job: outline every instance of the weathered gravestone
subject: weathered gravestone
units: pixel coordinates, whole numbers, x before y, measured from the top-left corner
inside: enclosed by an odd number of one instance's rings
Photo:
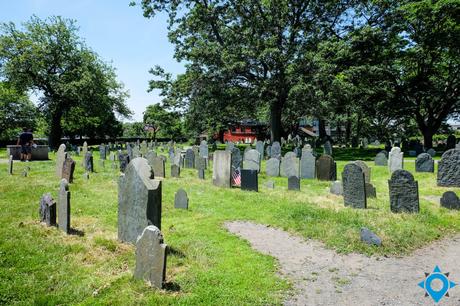
[[[99,147],[99,151],[100,159],[102,160],[106,160],[106,147],[104,143],[102,143]]]
[[[220,150],[214,152],[213,159],[213,183],[215,186],[229,188],[231,187],[231,176],[232,170],[231,168],[232,156],[231,152],[227,151],[218,151]]]
[[[376,166],[387,166],[388,164],[388,159],[385,153],[383,152],[379,152],[376,156],[374,161]]]
[[[367,202],[365,182],[365,177],[364,173],[362,169],[358,164],[354,163],[348,163],[344,168],[342,173],[343,191],[344,202],[345,206],[350,206],[354,208],[367,208]]]
[[[250,191],[254,191],[258,192],[258,172],[257,170],[249,169],[245,169],[241,170],[241,189],[244,190]]]
[[[460,150],[456,149],[452,149],[447,151],[442,155],[441,159],[438,164],[437,181],[437,186],[454,187],[460,187]]]
[[[243,169],[255,170],[258,172],[260,172],[261,159],[261,155],[260,154],[257,150],[251,149],[244,153],[243,165]]]
[[[197,170],[198,176],[198,178],[202,180],[205,180],[205,170],[203,169],[199,169]]]
[[[183,158],[180,150],[176,150],[175,155],[174,153],[174,158],[172,162],[172,164],[174,164],[178,166],[179,168],[182,167],[183,167]]]
[[[335,181],[337,176],[336,163],[331,156],[326,155],[322,155],[316,162],[316,170],[317,178],[318,180]]]
[[[8,165],[8,174],[11,175],[13,174],[13,155],[11,155],[9,156]]]
[[[365,181],[366,183],[370,183],[371,179],[371,169],[364,161],[358,160],[354,162],[356,164],[361,168],[363,172],[365,177]]]
[[[188,209],[189,200],[186,192],[182,188],[178,190],[175,195],[174,207],[178,209]]]
[[[419,213],[419,203],[418,182],[414,180],[413,176],[409,171],[399,169],[392,173],[391,179],[388,182],[389,186],[390,202],[390,207],[392,212],[398,213],[402,212],[415,213]]]
[[[47,193],[42,196],[40,200],[39,214],[40,218],[40,222],[44,222],[45,223],[49,226],[55,226],[56,224],[56,204],[52,197],[50,193]]]
[[[298,176],[292,176],[288,177],[288,190],[292,190],[299,191],[300,189],[300,180]]]
[[[83,144],[82,150],[81,153],[83,157],[82,160],[82,166],[85,170],[86,168],[86,163],[85,163],[86,161],[84,157],[85,157],[87,152],[88,152],[88,146],[86,140]]]
[[[436,152],[433,148],[429,148],[431,149],[428,149],[426,153],[428,153],[431,157],[435,157],[436,156]]]
[[[456,146],[456,137],[454,135],[450,135],[447,137],[446,146],[446,150],[454,149]]]
[[[185,156],[184,167],[187,168],[195,168],[195,154],[193,150],[191,149],[187,149]]]
[[[195,162],[195,168],[199,170],[203,170],[207,169],[206,160],[206,158],[199,156],[198,157]]]
[[[429,153],[420,153],[422,154],[418,155],[415,161],[415,168],[416,172],[434,172],[434,161]]]
[[[316,176],[316,172],[315,174],[316,168],[316,158],[311,152],[311,151],[304,150],[303,149],[302,154],[300,161],[300,177],[306,179],[314,179]]]
[[[121,172],[125,172],[126,169],[130,161],[130,158],[129,154],[124,154],[120,151],[118,155],[119,163],[119,167]]]
[[[333,194],[340,196],[343,195],[343,187],[342,182],[337,180],[332,183],[330,187],[330,193]]]
[[[161,228],[161,208],[162,204],[161,181],[152,179],[153,173],[146,159],[142,158],[136,158],[131,161],[126,169],[125,173],[120,176],[118,195],[118,239],[124,242],[135,243],[137,238],[146,226],[151,225]]]
[[[231,153],[232,176],[235,171],[239,171],[241,169],[242,163],[242,159],[240,150],[236,147],[234,147]]]
[[[270,156],[273,158],[281,159],[281,146],[279,142],[276,141],[271,145],[271,149]]]
[[[268,145],[265,150],[265,154],[267,159],[271,158],[271,147],[272,146]]]
[[[259,151],[260,156],[260,160],[263,160],[264,158],[264,142],[263,142],[259,140],[256,143],[256,149],[258,153]]]
[[[276,177],[280,175],[280,160],[276,158],[271,158],[267,161],[266,166],[266,172],[267,176],[269,176]]]
[[[58,210],[58,223],[59,229],[69,234],[70,232],[70,193],[68,183],[66,179],[62,179],[60,185],[58,205],[59,205]]]
[[[286,177],[296,176],[299,177],[299,160],[295,155],[293,152],[289,152],[293,154],[286,154],[286,156],[282,158],[280,168],[280,172],[281,176]]]
[[[56,176],[60,178],[62,175],[62,170],[64,162],[67,156],[66,153],[66,146],[63,144],[61,144],[56,154],[56,172],[55,170]]]
[[[452,191],[448,191],[444,193],[440,201],[441,206],[450,209],[454,209],[459,210],[460,208],[460,200],[456,193]]]
[[[209,156],[209,148],[206,140],[204,140],[200,142],[199,152],[199,156],[207,160]]]
[[[62,173],[61,179],[66,179],[68,183],[72,183],[73,182],[73,178],[75,167],[75,161],[71,158],[66,158],[63,164]]]
[[[228,143],[227,141],[227,145],[225,150],[230,151],[228,152],[232,152],[235,146],[233,142],[229,141]]]
[[[87,152],[84,158],[85,158],[85,162],[86,168],[85,170],[89,172],[94,172],[93,157],[91,152]]]
[[[165,178],[165,161],[160,157],[156,157],[152,159],[152,164],[149,163],[153,171],[155,179],[156,178],[158,177]]]
[[[174,164],[172,164],[171,167],[171,177],[178,178],[180,177],[180,167],[178,165]]]
[[[403,169],[403,160],[404,162],[403,156],[404,154],[399,147],[393,147],[390,152],[389,154],[388,165],[390,172],[391,173],[395,172],[394,171]]]
[[[134,278],[147,281],[151,287],[162,289],[165,281],[166,269],[167,246],[164,242],[161,232],[156,226],[150,225],[142,230],[139,237],[136,242],[136,264],[134,272]]]

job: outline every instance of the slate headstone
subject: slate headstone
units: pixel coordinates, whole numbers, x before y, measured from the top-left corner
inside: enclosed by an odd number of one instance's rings
[[[256,143],[256,150],[258,151],[260,155],[260,159],[263,160],[264,158],[264,142],[263,142],[259,140]]]
[[[403,157],[404,154],[399,147],[393,147],[390,152],[389,154],[388,165],[390,173],[392,173],[397,170],[400,170],[404,168],[403,163],[404,160]]]
[[[70,201],[70,193],[68,183],[66,179],[62,179],[60,185],[58,205],[59,205],[58,210],[58,225],[59,229],[69,234],[70,232],[70,208],[71,210]]]
[[[149,225],[142,230],[136,242],[136,264],[134,272],[134,278],[146,281],[153,287],[160,289],[164,287],[166,272],[166,268],[167,246],[164,242],[163,237],[159,228],[153,225]]]
[[[165,161],[160,157],[156,157],[152,159],[152,164],[150,165],[153,171],[155,179],[156,178],[160,177],[161,178],[165,178]]]
[[[102,160],[106,160],[106,147],[104,143],[103,143],[99,146],[99,151],[101,161]]]
[[[118,194],[118,239],[124,242],[135,243],[137,238],[146,226],[151,225],[161,228],[161,208],[162,204],[161,181],[152,179],[153,172],[146,159],[142,158],[134,158],[128,165],[124,174],[120,175]]]
[[[388,164],[388,159],[385,153],[383,152],[379,152],[376,156],[374,161],[376,166],[387,166]]]
[[[327,140],[324,144],[323,149],[324,154],[327,155],[332,156],[332,146],[330,142],[328,141]]]
[[[232,175],[236,170],[241,169],[242,163],[242,158],[240,150],[236,147],[234,147],[231,153],[231,157]]]
[[[49,226],[55,226],[56,224],[56,204],[52,197],[50,193],[47,193],[42,196],[40,200],[39,214],[40,218],[40,222],[44,222],[45,223]]]
[[[300,189],[300,180],[298,176],[292,176],[288,177],[288,190],[292,190],[299,191]]]
[[[431,149],[428,149],[426,153],[428,153],[431,157],[435,157],[436,156],[436,152],[433,148],[429,148]]]
[[[75,167],[75,161],[71,158],[66,158],[63,164],[62,173],[61,179],[67,179],[65,180],[69,183],[71,183],[73,182],[73,178]]]
[[[61,178],[62,174],[62,170],[65,158],[66,158],[66,148],[65,144],[61,144],[56,154],[56,172],[55,172],[57,177]]]
[[[260,172],[261,159],[261,155],[260,154],[257,150],[251,149],[244,153],[243,165],[243,169],[255,170],[258,172]]]
[[[354,163],[346,164],[342,173],[343,191],[344,202],[345,206],[350,206],[354,208],[360,208],[364,209],[367,208],[367,201],[365,183],[365,177],[364,173],[362,169],[358,164]]]
[[[272,158],[276,158],[281,160],[281,146],[279,142],[275,141],[271,146],[271,150],[270,155]]]
[[[249,169],[245,169],[241,170],[241,190],[254,191],[258,192],[258,172],[257,170]],[[257,151],[255,153],[259,154]]]
[[[89,172],[94,172],[93,157],[91,152],[87,152],[84,158],[85,158],[85,162],[86,168],[85,170]]]
[[[413,176],[409,171],[399,169],[392,173],[391,179],[388,182],[389,186],[390,202],[390,207],[392,212],[398,213],[402,212],[415,213],[419,213],[419,201],[418,182],[414,180]]]
[[[130,161],[130,159],[129,154],[124,154],[120,152],[119,152],[118,156],[119,162],[119,167],[121,172],[125,172],[126,169]]]
[[[311,151],[304,150],[303,149],[302,154],[300,161],[300,177],[304,179],[314,179],[316,176],[316,172],[315,174],[316,168],[316,158],[311,152]]]
[[[454,149],[456,146],[456,137],[452,134],[447,137],[446,146],[446,150]]]
[[[174,207],[178,209],[188,209],[189,200],[186,191],[181,188],[176,192],[175,197],[174,203]]]
[[[226,150],[230,152],[232,152],[235,146],[233,142],[229,141],[230,142],[227,142]]]
[[[299,159],[295,156],[293,152],[289,152],[293,154],[286,154],[286,156],[281,159],[280,171],[280,175],[284,177],[288,177],[295,176],[299,177],[300,176],[299,169]]]
[[[371,179],[371,169],[364,161],[358,160],[354,162],[354,163],[361,167],[362,170],[365,176],[365,181],[366,183],[370,183]]]
[[[460,210],[460,200],[456,193],[452,191],[448,191],[444,193],[440,201],[441,206],[446,208],[451,209]]]
[[[267,161],[266,166],[266,174],[267,176],[276,177],[280,175],[280,160],[276,158],[271,158]]]
[[[187,168],[195,168],[195,154],[193,150],[191,149],[187,149],[185,156],[184,167]]]
[[[460,187],[460,149],[452,149],[447,151],[442,155],[441,159],[438,164],[437,181],[437,186],[454,187]]]
[[[180,167],[178,165],[174,164],[172,164],[171,167],[171,177],[178,178],[180,177]]]
[[[213,183],[215,186],[229,188],[231,187],[231,175],[232,171],[231,167],[232,161],[232,156],[231,152],[227,151],[221,151],[219,150],[214,152],[213,159]]]
[[[433,173],[434,171],[434,161],[430,154],[426,153],[420,153],[422,154],[418,155],[415,161],[415,168],[416,172],[429,172]]]
[[[327,155],[322,155],[316,162],[316,169],[317,179],[319,180],[334,181],[338,178],[337,177],[336,163],[331,156]]]
[[[139,148],[139,144],[135,145],[132,148],[132,155],[133,159],[139,157],[141,157],[140,149]]]

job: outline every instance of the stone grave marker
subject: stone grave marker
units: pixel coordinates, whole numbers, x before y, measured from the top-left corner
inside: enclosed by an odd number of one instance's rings
[[[215,186],[229,188],[231,187],[231,177],[232,169],[231,171],[232,156],[231,152],[227,151],[221,151],[219,150],[214,152],[213,159],[213,183]]]
[[[67,156],[66,153],[66,148],[65,144],[61,144],[56,154],[56,172],[55,170],[56,176],[60,178],[62,175],[62,170],[64,162]]]
[[[354,163],[346,164],[342,173],[343,191],[344,202],[345,206],[350,206],[354,208],[360,208],[364,209],[367,208],[367,201],[365,183],[365,175],[362,169],[358,164]]]
[[[178,165],[174,164],[172,164],[171,167],[171,177],[178,178],[180,177],[180,167]]]
[[[389,186],[390,202],[390,207],[392,212],[398,213],[402,212],[415,213],[419,213],[419,203],[418,182],[414,180],[413,175],[409,172],[405,170],[400,169],[393,172],[391,178],[388,182]]]
[[[118,154],[119,166],[121,172],[125,172],[126,169],[130,161],[130,159],[129,154],[125,154],[120,151]]]
[[[195,168],[195,154],[193,150],[191,149],[187,149],[185,156],[185,160],[184,165],[185,168]]]
[[[68,183],[66,179],[62,179],[60,185],[58,205],[59,205],[58,212],[58,225],[59,229],[69,234],[70,232],[70,208],[71,210],[70,202],[70,193]]]
[[[189,201],[186,191],[181,188],[175,193],[175,197],[174,206],[176,209],[188,209]]]
[[[153,171],[154,175],[155,178],[161,177],[159,178],[165,178],[165,161],[160,157],[156,157],[152,159],[152,164],[149,163]]]
[[[161,228],[161,208],[162,204],[161,181],[152,179],[153,172],[146,159],[142,158],[134,158],[128,165],[124,174],[120,175],[118,194],[118,239],[124,242],[135,243],[137,238],[146,226],[151,225]]]
[[[240,150],[236,147],[234,147],[232,152],[231,154],[231,158],[232,174],[232,176],[234,172],[239,169],[241,170],[242,163],[242,159]]]
[[[265,154],[267,159],[270,159],[271,157],[271,145],[268,145],[265,150]]]
[[[293,152],[290,152],[286,154],[286,156],[281,159],[280,171],[280,175],[283,177],[289,177],[294,176],[299,177],[299,160],[295,155]],[[293,154],[288,154],[291,153]]]
[[[280,174],[280,160],[276,158],[271,158],[267,161],[266,166],[266,172],[267,176],[278,177]]]
[[[270,155],[272,158],[276,158],[280,160],[281,160],[282,155],[281,154],[281,146],[279,142],[275,141],[271,146],[271,150]]]
[[[146,281],[153,287],[160,289],[163,288],[165,282],[166,268],[167,246],[164,242],[161,232],[155,225],[149,225],[142,230],[139,237],[136,242],[136,264],[134,272],[134,278]]]
[[[442,155],[441,159],[438,164],[437,181],[437,186],[454,187],[460,187],[460,150],[452,149],[447,151]]]
[[[292,176],[288,177],[288,190],[292,190],[299,191],[300,189],[300,180],[298,176]]]
[[[434,161],[430,154],[426,153],[422,153],[417,156],[417,157],[415,161],[415,168],[416,172],[429,172],[433,173],[434,171]]]
[[[440,201],[441,206],[450,209],[454,209],[459,210],[460,208],[460,200],[456,193],[452,191],[448,191],[444,193]]]
[[[199,169],[197,170],[198,176],[198,178],[202,180],[205,180],[205,170],[203,169]]]
[[[126,143],[126,147],[127,153],[129,157],[129,160],[132,160],[134,158],[133,153],[133,149],[130,143]]]
[[[316,162],[316,170],[317,178],[318,180],[335,181],[337,176],[336,163],[331,156],[327,155],[322,155]]]
[[[400,170],[404,168],[403,163],[404,160],[403,157],[404,154],[399,147],[393,147],[390,152],[389,154],[388,165],[390,172],[391,173],[392,173],[397,170]]]
[[[261,160],[261,156],[260,154],[257,150],[251,149],[244,153],[243,165],[243,169],[255,170],[260,173]]]
[[[304,179],[314,179],[316,176],[316,172],[315,174],[316,168],[316,157],[309,151],[304,150],[303,149],[302,154],[300,161],[300,177]]]
[[[27,177],[30,170],[30,167],[25,167],[23,170],[22,175],[23,177]]]
[[[206,160],[206,158],[199,156],[198,157],[195,162],[195,168],[199,170],[203,170],[207,169]]]
[[[11,155],[9,156],[8,165],[8,174],[11,175],[13,174],[13,155]]]
[[[85,170],[86,168],[86,163],[85,163],[86,161],[84,157],[85,157],[87,152],[88,152],[88,145],[86,141],[83,144],[83,146],[81,152],[82,157],[83,155],[82,162],[82,166]]]
[[[340,196],[343,195],[343,189],[342,182],[337,180],[332,183],[331,184],[330,189],[330,193],[333,194]]]
[[[258,192],[258,171],[253,169],[244,169],[242,170],[241,171],[241,190],[254,191]],[[259,154],[257,151],[255,153]]]
[[[40,218],[40,222],[44,222],[45,223],[49,226],[56,226],[56,203],[53,199],[50,193],[47,193],[42,196],[40,200],[39,214]]]
[[[376,193],[376,189],[371,183],[367,183],[365,184],[366,188],[366,196],[369,198],[375,198],[377,197]]]
[[[89,172],[94,172],[93,157],[91,152],[87,152],[84,158],[85,158],[86,169],[85,170]]]
[[[354,162],[356,164],[361,168],[365,176],[365,181],[366,183],[370,183],[371,181],[371,169],[364,161],[358,160]]]
[[[62,174],[61,178],[66,180],[68,183],[72,183],[73,182],[73,178],[75,167],[75,161],[71,158],[66,158],[64,161],[62,170]]]
[[[102,143],[99,147],[99,151],[100,159],[102,160],[106,160],[106,147],[104,143]]]
[[[431,157],[435,157],[436,156],[436,152],[433,148],[429,148],[431,149],[428,149],[426,153],[428,153]]]
[[[376,156],[374,161],[376,166],[387,166],[388,164],[388,159],[385,153],[383,152],[379,152]]]
[[[256,150],[259,152],[260,156],[260,160],[263,160],[264,158],[264,142],[263,142],[259,140],[256,143]]]
[[[226,150],[230,152],[233,152],[233,150],[235,146],[233,142],[229,141],[230,142],[227,142]]]

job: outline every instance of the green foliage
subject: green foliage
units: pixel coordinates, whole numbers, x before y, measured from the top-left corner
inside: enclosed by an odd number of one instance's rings
[[[144,129],[144,125],[145,126],[143,122],[130,122],[128,123],[123,123],[123,137],[134,138],[142,138],[147,137],[147,135]]]
[[[147,135],[154,140],[158,137],[168,138],[172,139],[176,139],[183,138],[185,133],[181,116],[178,112],[171,112],[166,110],[165,107],[159,104],[148,105],[143,115],[143,120],[144,124],[149,126],[152,130],[147,132]]]
[[[71,136],[107,124],[118,125],[114,115],[129,116],[130,112],[125,103],[127,93],[123,90],[123,85],[117,82],[114,70],[111,66],[101,60],[96,53],[89,49],[78,36],[78,30],[74,21],[58,17],[50,17],[43,20],[34,16],[19,29],[12,23],[5,23],[0,26],[0,75],[5,78],[17,88],[28,90],[33,90],[41,94],[38,107],[46,117],[49,123],[49,137],[51,146],[58,146],[62,132],[62,125]]]

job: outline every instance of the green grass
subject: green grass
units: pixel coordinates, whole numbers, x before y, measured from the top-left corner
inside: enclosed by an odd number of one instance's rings
[[[25,163],[16,162],[14,176],[8,176],[5,160],[0,161],[0,295],[0,304],[113,304],[117,305],[136,304],[268,305],[281,303],[291,286],[276,274],[277,263],[273,258],[254,252],[248,243],[227,232],[221,225],[228,220],[249,220],[278,227],[295,234],[323,241],[326,246],[342,253],[353,252],[390,256],[406,254],[432,241],[460,231],[460,213],[441,208],[430,196],[441,196],[448,188],[436,187],[436,174],[415,173],[413,161],[404,165],[419,180],[421,212],[417,214],[394,214],[390,212],[387,181],[389,176],[387,168],[372,165],[372,181],[377,189],[377,199],[369,199],[368,210],[356,210],[344,207],[342,198],[329,194],[329,183],[303,179],[300,192],[287,191],[287,178],[267,178],[263,173],[259,177],[259,193],[213,187],[211,181],[212,173],[207,169],[205,181],[198,180],[196,170],[182,169],[180,179],[167,178],[163,182],[163,200],[162,231],[166,242],[171,249],[167,267],[167,287],[163,290],[155,290],[132,278],[134,263],[134,247],[117,241],[117,189],[118,171],[112,170],[107,160],[105,169],[100,169],[96,153],[95,167],[98,172],[90,175],[89,181],[85,181],[78,156],[74,182],[71,186],[71,227],[84,232],[84,236],[66,235],[55,228],[48,228],[38,222],[38,203],[42,193],[51,192],[56,199],[59,180],[54,174],[54,161],[30,162],[31,170],[28,177],[20,176]],[[359,229],[363,226],[368,227],[382,237],[384,245],[380,248],[368,246],[359,241]],[[180,188],[187,190],[191,208],[187,211],[173,209],[174,194]],[[275,190],[265,189],[263,183],[269,179],[275,182]],[[339,174],[346,161],[338,161]],[[4,149],[0,157],[5,158]]]

